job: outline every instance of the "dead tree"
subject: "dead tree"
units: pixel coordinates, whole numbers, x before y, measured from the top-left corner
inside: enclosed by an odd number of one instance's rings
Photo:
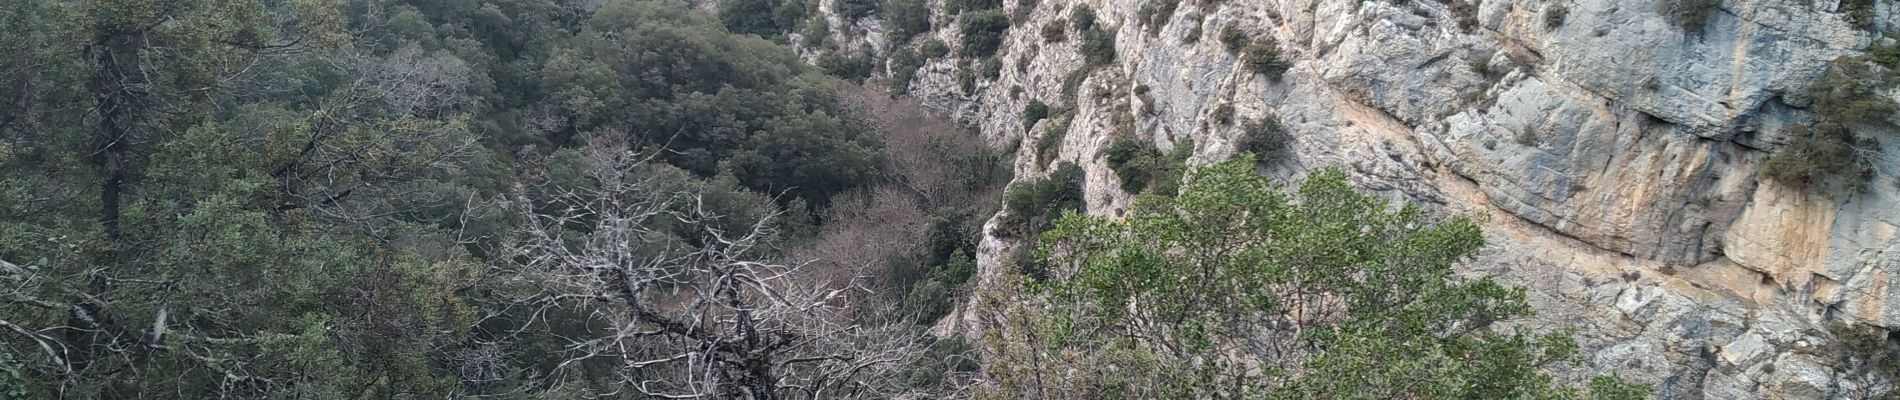
[[[704,208],[695,194],[662,192],[640,166],[652,158],[608,141],[596,141],[585,151],[584,172],[593,187],[540,190],[543,198],[532,198],[526,187],[517,189],[515,200],[526,224],[512,252],[522,262],[521,277],[545,286],[544,292],[523,300],[541,307],[586,307],[604,328],[571,340],[566,349],[572,354],[561,366],[604,358],[615,363],[622,384],[646,396],[669,398],[885,398],[914,396],[895,385],[893,376],[917,353],[918,334],[895,324],[879,323],[854,311],[870,296],[860,276],[828,281],[805,278],[805,264],[785,265],[759,261],[761,246],[774,232],[763,222],[744,232],[721,231],[714,222],[721,217]],[[672,234],[655,227],[664,224],[689,227],[699,245],[670,248],[653,244],[656,237]],[[556,204],[559,211],[536,210],[535,204]]]

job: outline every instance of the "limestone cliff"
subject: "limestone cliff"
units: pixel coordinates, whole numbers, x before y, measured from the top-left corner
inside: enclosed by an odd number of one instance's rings
[[[1529,287],[1541,315],[1528,323],[1537,329],[1574,329],[1587,350],[1585,369],[1559,373],[1574,378],[1609,372],[1658,383],[1663,398],[1809,398],[1838,396],[1867,384],[1811,350],[1832,340],[1823,326],[1840,320],[1900,330],[1899,294],[1889,291],[1900,265],[1900,138],[1885,129],[1867,191],[1822,194],[1758,178],[1765,159],[1789,140],[1789,128],[1813,118],[1803,95],[1832,59],[1861,52],[1896,24],[1897,5],[1882,0],[1857,22],[1838,0],[1730,0],[1687,29],[1666,15],[1674,1],[1634,0],[1341,1],[1335,0],[1180,1],[1171,13],[1143,13],[1146,0],[1011,0],[1003,7],[1013,18],[998,57],[1005,65],[996,79],[980,79],[968,93],[960,87],[957,60],[930,60],[912,83],[912,94],[978,128],[989,142],[1031,149],[1041,140],[1062,140],[1058,157],[1085,166],[1090,212],[1114,215],[1129,202],[1100,154],[1119,130],[1168,148],[1192,138],[1197,165],[1230,156],[1243,124],[1218,122],[1230,108],[1235,121],[1275,118],[1293,134],[1294,156],[1266,168],[1289,179],[1318,166],[1341,165],[1367,190],[1416,202],[1441,212],[1484,214],[1490,245],[1470,270]],[[1046,24],[1063,24],[1077,4],[1088,4],[1116,40],[1114,62],[1087,70],[1073,30],[1065,41],[1046,41],[1040,31]],[[1292,67],[1278,80],[1253,72],[1219,37],[1230,26],[1251,38],[1272,37]],[[1026,130],[1019,115],[1032,98],[1062,106],[1064,80],[1078,69],[1073,121],[1060,139],[1039,137],[1051,120]],[[831,15],[833,40],[891,50],[875,18],[853,23]],[[1012,242],[991,237],[983,243],[981,270],[994,270]],[[958,43],[954,18],[938,14],[927,37]],[[1018,151],[1018,177],[1044,173],[1034,151]]]

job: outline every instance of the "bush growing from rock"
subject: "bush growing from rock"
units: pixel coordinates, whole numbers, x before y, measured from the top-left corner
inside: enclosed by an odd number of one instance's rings
[[[1046,104],[1039,100],[1031,100],[1025,107],[1022,118],[1025,129],[1033,128],[1035,124],[1049,115],[1050,109]]]
[[[1002,12],[994,10],[987,10],[963,14],[959,21],[959,31],[961,35],[961,47],[958,54],[967,57],[988,57],[994,55],[1002,44],[1002,35],[1010,26],[1009,20]]]
[[[1081,49],[1086,63],[1091,66],[1107,65],[1116,59],[1115,38],[1113,34],[1097,28],[1083,31]]]
[[[1061,162],[1048,175],[1042,178],[1019,181],[1007,190],[1004,197],[1005,212],[997,226],[1003,236],[1021,238],[1031,238],[1048,229],[1051,223],[1065,211],[1082,211],[1085,205],[1082,187],[1084,172],[1072,162]]]
[[[1255,73],[1265,75],[1271,80],[1278,82],[1290,67],[1288,62],[1283,60],[1276,41],[1270,38],[1260,38],[1248,46],[1243,53],[1242,60],[1247,69]]]
[[[948,55],[949,51],[948,45],[940,39],[932,38],[925,41],[920,50],[920,55],[926,60],[939,58]]]

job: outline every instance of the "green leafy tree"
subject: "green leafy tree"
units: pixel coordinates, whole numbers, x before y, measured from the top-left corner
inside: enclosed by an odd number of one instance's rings
[[[890,30],[891,42],[899,44],[908,43],[912,38],[919,34],[930,30],[930,24],[931,10],[927,1],[921,0],[891,0],[885,5],[883,10],[884,20]]]
[[[991,332],[988,363],[999,393],[1022,393],[1035,398],[1241,398],[1583,398],[1583,390],[1559,385],[1539,368],[1574,358],[1578,347],[1566,337],[1498,328],[1494,323],[1531,314],[1523,289],[1503,286],[1487,278],[1461,279],[1453,274],[1453,266],[1472,257],[1484,242],[1476,224],[1464,217],[1436,222],[1412,205],[1393,209],[1383,200],[1354,192],[1339,169],[1316,170],[1291,195],[1255,171],[1252,160],[1239,159],[1196,170],[1179,197],[1143,197],[1124,220],[1068,213],[1043,235],[1036,254],[1048,267],[1048,278],[1028,281],[1026,292],[1044,300],[995,309],[995,317],[1009,322],[1012,332]],[[1592,396],[1639,399],[1647,389],[1608,379],[1592,387]]]

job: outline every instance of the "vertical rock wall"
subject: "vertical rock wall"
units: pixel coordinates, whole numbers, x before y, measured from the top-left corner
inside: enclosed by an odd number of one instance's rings
[[[912,83],[913,94],[974,127],[998,147],[1018,143],[1018,177],[1044,174],[1032,146],[1052,119],[1025,130],[1018,114],[1032,98],[1060,107],[1064,80],[1084,65],[1077,31],[1061,42],[1044,42],[1042,26],[1063,22],[1077,4],[1089,4],[1116,39],[1116,61],[1086,74],[1077,91],[1074,117],[1058,156],[1086,167],[1090,212],[1116,216],[1128,201],[1100,153],[1117,134],[1133,134],[1168,148],[1189,138],[1197,144],[1195,164],[1229,157],[1243,123],[1216,123],[1217,110],[1231,106],[1236,122],[1273,117],[1293,133],[1297,155],[1267,168],[1274,175],[1293,179],[1314,166],[1341,165],[1367,190],[1420,203],[1442,213],[1484,213],[1490,244],[1470,270],[1529,287],[1541,316],[1524,324],[1540,329],[1575,329],[1590,356],[1582,369],[1559,373],[1575,380],[1606,371],[1659,383],[1665,398],[1800,398],[1839,396],[1864,384],[1815,351],[1829,340],[1824,325],[1841,320],[1900,329],[1900,295],[1890,291],[1900,258],[1900,137],[1890,124],[1869,128],[1884,146],[1869,157],[1877,168],[1866,192],[1824,195],[1758,178],[1765,159],[1789,140],[1788,129],[1812,119],[1804,92],[1830,61],[1858,53],[1896,24],[1894,3],[1879,1],[1871,28],[1856,27],[1835,0],[1727,0],[1696,28],[1685,30],[1665,15],[1671,0],[1487,0],[1465,8],[1433,0],[1328,0],[1182,1],[1160,27],[1142,26],[1142,0],[1043,0],[1029,8],[1008,0],[1013,25],[998,56],[1006,68],[968,94],[958,89],[956,61],[932,60]],[[1252,38],[1274,38],[1293,68],[1279,81],[1254,73],[1222,45],[1219,33],[1230,25]],[[887,48],[875,22],[851,24],[832,16],[835,40]],[[980,269],[994,272],[1012,242],[993,237],[984,239]],[[930,37],[957,44],[954,17],[936,14]],[[945,329],[967,328],[974,320],[946,321]]]

